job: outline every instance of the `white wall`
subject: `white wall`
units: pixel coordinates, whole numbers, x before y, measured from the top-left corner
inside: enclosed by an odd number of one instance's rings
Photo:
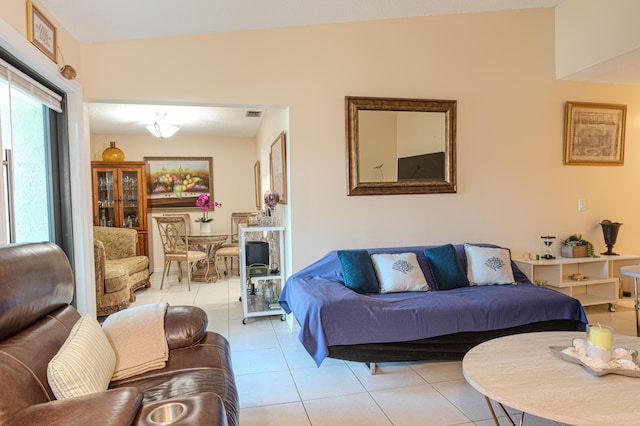
[[[578,232],[594,242],[597,251],[604,248],[599,222],[606,218],[624,223],[618,238],[618,251],[640,253],[640,200],[635,195],[640,178],[640,151],[634,141],[640,139],[640,87],[557,81],[555,75],[554,9],[526,10],[377,21],[124,42],[82,45],[86,97],[92,99],[152,100],[178,102],[289,105],[290,219],[293,271],[301,268],[332,249],[484,241],[510,246],[515,254],[541,251],[541,235],[554,234],[561,238]],[[348,95],[457,100],[458,190],[457,194],[374,196],[347,196],[344,97]],[[622,167],[562,165],[565,101],[586,101],[628,104],[625,163]],[[587,199],[587,212],[577,212],[577,198]],[[169,61],[162,52],[172,52]]]
[[[555,14],[557,73],[557,78],[566,78],[595,66],[597,68],[602,67],[602,63],[612,60],[640,49],[640,27],[636,22],[640,13],[640,3],[636,0],[567,0],[556,7]],[[638,52],[634,53],[637,65]]]
[[[291,135],[289,123],[289,110],[286,108],[270,108],[263,117],[260,128],[256,137],[256,143],[257,159],[259,157],[261,173],[261,197],[270,187],[270,149],[272,144],[279,136],[281,132],[285,132],[286,157],[287,171],[289,168],[291,153]],[[285,257],[292,252],[291,237],[291,215],[292,195],[289,188],[287,196],[287,204],[279,204],[276,208],[276,215],[279,225],[285,226]],[[292,272],[292,266],[291,262],[287,262],[285,269],[285,276],[288,277]],[[290,188],[290,175],[287,172],[287,187]],[[262,198],[261,203],[262,208],[264,211],[264,202]]]

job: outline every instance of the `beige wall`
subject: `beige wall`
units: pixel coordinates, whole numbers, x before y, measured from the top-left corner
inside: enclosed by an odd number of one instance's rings
[[[523,251],[541,251],[540,235],[553,234],[560,238],[578,232],[594,242],[598,251],[604,247],[598,223],[606,218],[624,223],[616,246],[620,251],[640,253],[637,187],[640,155],[635,141],[639,139],[640,88],[561,81],[555,80],[554,9],[529,10],[366,22],[152,40],[84,45],[82,51],[86,98],[93,99],[153,100],[183,102],[271,104],[289,105],[290,204],[293,270],[299,269],[331,249],[474,241],[492,242],[512,247],[516,257]],[[347,197],[344,102],[345,95],[448,99],[458,100],[458,190],[457,194]],[[620,103],[629,104],[625,166],[621,167],[583,167],[563,165],[563,114],[565,100]],[[577,198],[587,199],[587,212],[577,212]]]
[[[58,55],[58,66],[66,64],[72,65],[78,73],[77,81],[82,82],[82,76],[80,58],[80,45],[59,23],[51,13],[37,0],[31,2],[50,20],[57,30],[57,34],[59,50]],[[2,4],[0,8],[0,18],[10,25],[26,39],[27,37],[27,0],[2,0]],[[35,46],[32,46],[34,50],[37,50]],[[64,61],[61,57],[64,56]]]

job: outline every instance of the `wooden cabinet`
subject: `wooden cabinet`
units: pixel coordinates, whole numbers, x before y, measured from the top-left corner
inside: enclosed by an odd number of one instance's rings
[[[137,255],[148,256],[148,235],[145,162],[107,162],[93,161],[92,166],[92,190],[93,222],[95,226],[103,226],[127,228],[135,229],[138,233]]]

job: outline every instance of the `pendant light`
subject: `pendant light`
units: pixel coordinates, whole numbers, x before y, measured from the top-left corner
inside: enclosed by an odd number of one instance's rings
[[[157,121],[150,125],[146,126],[146,129],[154,136],[161,139],[165,138],[169,138],[173,136],[180,128],[172,125],[164,124],[164,120],[166,116],[166,114],[157,113],[158,119]]]

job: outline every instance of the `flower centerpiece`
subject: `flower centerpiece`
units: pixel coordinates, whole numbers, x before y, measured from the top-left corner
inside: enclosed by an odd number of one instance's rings
[[[195,221],[200,223],[201,233],[211,233],[211,223],[213,220],[213,218],[209,217],[209,211],[212,207],[214,208],[218,208],[222,207],[222,203],[215,201],[210,201],[209,194],[205,193],[199,196],[195,203],[196,206],[203,212],[201,217],[197,218]]]

